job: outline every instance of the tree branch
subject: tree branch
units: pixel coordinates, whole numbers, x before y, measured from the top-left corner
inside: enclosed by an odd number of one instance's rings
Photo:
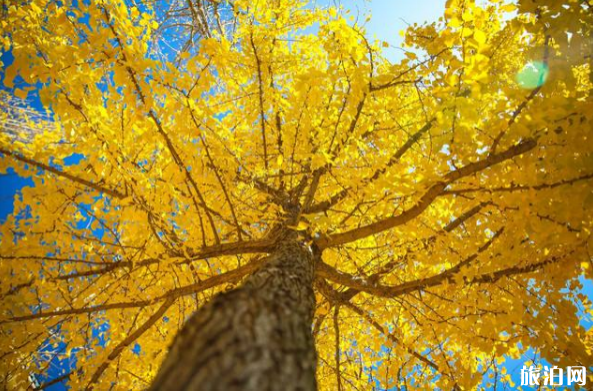
[[[375,172],[372,177],[364,181],[365,184],[369,184],[376,180],[392,166],[399,161],[404,154],[420,139],[423,134],[430,130],[435,119],[432,119],[411,136],[409,138],[392,156],[386,165]],[[347,188],[332,196],[329,200],[310,206],[305,203],[305,214],[318,213],[324,212],[344,199],[348,194],[351,189]]]
[[[165,301],[150,318],[139,327],[131,334],[119,343],[107,357],[107,358],[96,370],[93,374],[85,390],[92,390],[99,379],[111,362],[119,356],[123,350],[136,340],[158,321],[159,321],[172,304],[174,303],[175,299],[174,297],[168,297]]]
[[[483,192],[493,193],[502,192],[510,192],[532,190],[552,189],[564,185],[571,185],[577,182],[593,179],[593,172],[582,176],[570,179],[566,179],[551,183],[545,183],[537,185],[526,185],[512,184],[509,186],[504,186],[492,188],[464,188],[448,190],[443,191],[442,195],[456,195],[468,193]]]
[[[323,262],[318,262],[318,276],[323,277],[340,284],[352,288],[357,291],[346,291],[345,296],[351,298],[356,294],[361,291],[380,297],[392,298],[398,296],[421,290],[438,285],[445,281],[451,281],[455,275],[465,266],[472,262],[483,252],[488,249],[493,242],[502,234],[503,229],[499,229],[494,236],[478,249],[478,251],[460,262],[455,266],[433,276],[407,282],[394,286],[386,286],[377,284],[373,281],[355,278],[348,274],[340,272]]]
[[[525,140],[501,153],[500,154],[492,155],[483,160],[468,164],[441,177],[441,180],[432,185],[414,206],[398,215],[348,231],[327,236],[321,238],[316,241],[317,246],[321,249],[345,244],[385,231],[406,223],[419,215],[430,206],[433,201],[440,195],[450,183],[478,172],[531,150],[537,146],[537,141],[531,138]]]
[[[266,258],[259,258],[245,265],[232,270],[189,285],[177,288],[169,291],[162,295],[152,299],[127,302],[111,303],[87,307],[69,309],[46,312],[40,312],[28,315],[18,316],[13,317],[0,321],[0,324],[19,322],[48,318],[57,316],[76,315],[116,309],[134,308],[150,306],[169,299],[174,299],[206,290],[225,283],[235,283],[248,274],[252,273],[264,262]]]
[[[116,190],[105,187],[101,185],[76,176],[45,164],[15,153],[0,147],[0,153],[10,157],[22,163],[24,163],[51,173],[59,177],[65,178],[71,181],[118,199],[123,199],[127,197],[127,195]]]

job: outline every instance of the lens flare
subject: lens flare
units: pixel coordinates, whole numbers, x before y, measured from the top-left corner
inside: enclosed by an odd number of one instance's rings
[[[537,61],[528,63],[517,75],[516,78],[518,83],[520,87],[527,89],[533,89],[542,86],[545,82],[547,78],[549,73],[549,69],[547,65],[542,62]]]

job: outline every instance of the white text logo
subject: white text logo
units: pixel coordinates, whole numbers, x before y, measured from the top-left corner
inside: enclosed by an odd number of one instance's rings
[[[581,385],[581,386],[586,384],[586,368],[583,366],[575,367],[569,366],[564,370],[556,366],[551,367],[545,366],[543,368],[534,366],[533,365],[528,367],[524,366],[521,370],[521,385],[524,386],[543,385],[556,386],[563,386],[565,378],[564,374],[566,373],[566,385],[569,386],[575,384]]]

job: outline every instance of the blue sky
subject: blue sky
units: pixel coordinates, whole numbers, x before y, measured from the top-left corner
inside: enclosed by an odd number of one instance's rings
[[[367,34],[370,39],[375,37],[380,40],[388,42],[391,46],[383,51],[389,59],[393,61],[403,58],[403,53],[400,48],[403,39],[400,35],[400,31],[405,30],[408,26],[416,23],[421,24],[425,22],[433,22],[443,15],[445,7],[445,0],[355,0],[353,1],[344,1],[343,4],[353,15],[360,15],[359,20],[364,21],[365,16],[370,12],[372,16],[371,20],[366,23]]]

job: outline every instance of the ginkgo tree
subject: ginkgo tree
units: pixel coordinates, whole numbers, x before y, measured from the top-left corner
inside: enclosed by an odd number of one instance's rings
[[[17,105],[1,112],[0,172],[10,169],[34,182],[14,199],[14,211],[0,227],[0,382],[8,389],[31,389],[31,376],[79,389],[211,390],[468,389],[514,381],[503,365],[505,358],[523,358],[528,351],[558,367],[592,364],[593,336],[582,321],[591,315],[591,300],[582,293],[583,280],[592,278],[591,255],[593,155],[592,4],[588,1],[520,0],[516,3],[449,0],[443,17],[434,23],[410,27],[405,33],[404,59],[392,62],[381,53],[386,44],[368,38],[363,26],[342,9],[286,0],[151,2],[112,0],[8,0],[0,8],[3,51],[14,59],[5,65],[3,82],[13,96],[4,103],[37,95],[48,114],[34,115],[31,108]],[[55,355],[75,357],[75,368],[50,378],[47,371]]]

